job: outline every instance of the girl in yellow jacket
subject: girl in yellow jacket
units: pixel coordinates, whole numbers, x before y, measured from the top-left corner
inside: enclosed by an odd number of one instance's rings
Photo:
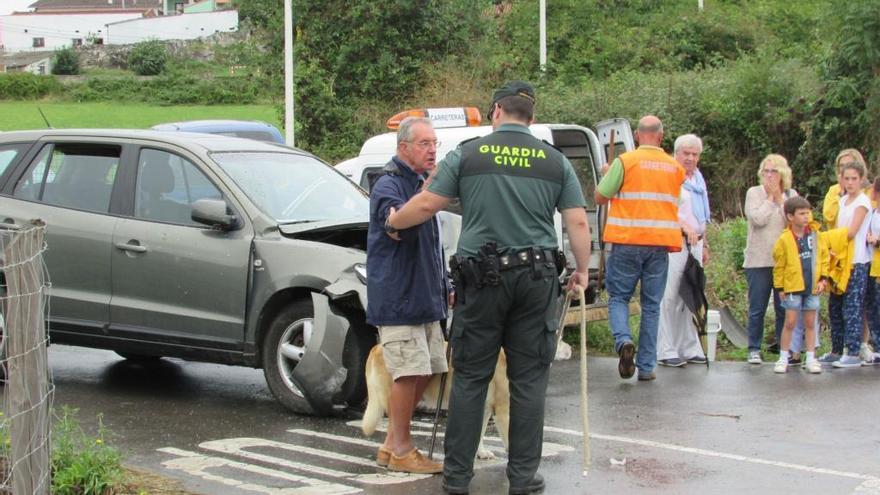
[[[819,306],[819,294],[825,290],[829,259],[826,243],[820,239],[819,224],[811,221],[811,205],[804,197],[795,196],[785,201],[783,208],[789,226],[778,238],[773,248],[774,266],[773,271],[774,287],[778,292],[785,311],[785,320],[781,337],[779,361],[774,365],[774,373],[785,373],[788,367],[789,353],[793,330],[798,318],[802,316],[805,332],[806,361],[805,367],[809,373],[821,373],[822,368],[815,355],[816,317]]]

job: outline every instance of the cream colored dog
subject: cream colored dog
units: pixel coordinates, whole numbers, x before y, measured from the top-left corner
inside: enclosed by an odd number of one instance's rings
[[[510,402],[506,357],[501,349],[493,378],[489,384],[485,407],[479,447],[477,451],[477,459],[491,459],[496,456],[484,446],[483,440],[489,419],[494,413],[496,427],[506,450],[508,445],[509,412]],[[378,424],[387,411],[392,381],[391,377],[386,368],[381,345],[377,345],[371,350],[366,363],[366,379],[368,394],[368,402],[362,422],[362,429],[365,435],[373,435]],[[441,375],[437,374],[432,378],[423,395],[420,406],[431,411],[436,411]],[[446,381],[444,394],[443,409],[447,407],[454,370],[450,366],[449,376]]]

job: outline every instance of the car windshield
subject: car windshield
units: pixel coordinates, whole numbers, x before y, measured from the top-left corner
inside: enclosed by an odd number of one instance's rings
[[[369,213],[369,201],[364,191],[329,166],[310,156],[288,153],[258,152],[213,152],[212,157],[258,207],[280,223],[297,223],[356,219],[367,220]]]

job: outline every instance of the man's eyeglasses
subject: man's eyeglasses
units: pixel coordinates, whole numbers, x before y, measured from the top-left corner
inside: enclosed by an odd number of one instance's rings
[[[432,141],[425,141],[413,142],[411,141],[409,142],[422,149],[428,149],[432,147],[437,148],[441,145],[441,142],[436,140]]]

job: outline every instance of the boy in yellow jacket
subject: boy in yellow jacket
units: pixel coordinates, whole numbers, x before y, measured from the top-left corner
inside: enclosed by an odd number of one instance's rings
[[[810,204],[804,197],[796,196],[784,201],[783,210],[790,227],[784,230],[774,245],[773,254],[775,263],[773,271],[774,286],[777,290],[785,312],[785,320],[782,332],[780,347],[780,357],[774,367],[774,372],[779,373],[787,372],[792,333],[800,312],[802,313],[805,332],[806,359],[805,367],[809,373],[821,373],[822,367],[815,357],[816,317],[819,306],[819,294],[826,289],[829,258],[825,243],[820,241],[819,224],[812,221]]]

